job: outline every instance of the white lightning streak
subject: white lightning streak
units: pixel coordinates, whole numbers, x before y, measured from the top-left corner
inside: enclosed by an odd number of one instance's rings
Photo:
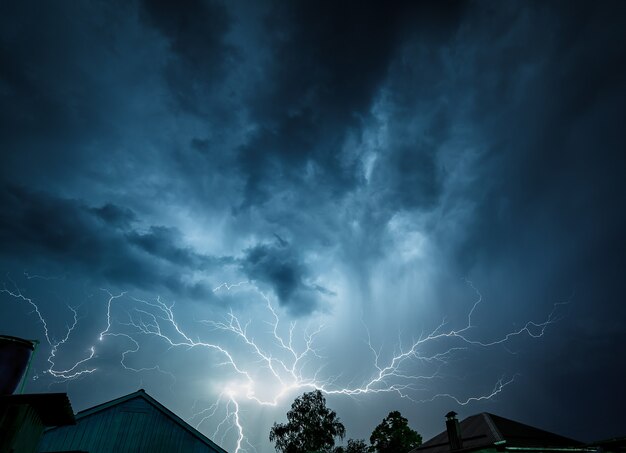
[[[413,340],[409,347],[403,347],[401,340],[392,356],[384,360],[381,349],[373,346],[369,331],[365,325],[367,347],[372,354],[371,375],[355,385],[340,385],[341,376],[323,377],[324,359],[315,346],[315,341],[324,331],[323,324],[312,330],[306,329],[298,339],[299,348],[295,342],[296,323],[290,323],[286,335],[281,335],[280,318],[269,297],[250,282],[242,281],[234,284],[223,283],[214,288],[213,292],[237,290],[245,286],[250,288],[264,300],[269,320],[254,323],[269,326],[258,339],[251,331],[251,321],[244,322],[230,310],[222,320],[202,320],[197,322],[207,327],[207,338],[217,334],[233,337],[227,344],[193,337],[176,318],[173,303],[167,304],[158,297],[152,301],[131,296],[124,292],[114,294],[104,289],[107,296],[105,326],[96,338],[102,343],[107,337],[122,338],[132,345],[121,353],[120,365],[125,369],[136,372],[152,370],[167,374],[175,380],[175,376],[157,366],[138,368],[129,366],[126,362],[127,357],[141,352],[141,337],[156,337],[169,348],[206,349],[221,357],[219,364],[230,368],[240,379],[226,383],[215,403],[193,415],[190,420],[198,427],[218,417],[223,417],[216,425],[214,438],[220,434],[224,439],[232,429],[236,432],[235,453],[256,450],[246,438],[240,407],[243,402],[264,406],[277,406],[287,395],[297,391],[317,389],[326,394],[355,397],[368,394],[393,393],[416,402],[432,401],[438,398],[448,398],[460,405],[493,398],[516,378],[499,378],[491,392],[463,399],[448,393],[440,393],[426,399],[416,399],[416,392],[427,390],[426,382],[441,377],[439,371],[454,353],[470,348],[487,348],[504,344],[521,334],[535,339],[543,336],[547,327],[556,321],[557,304],[542,322],[529,321],[521,328],[487,340],[475,338],[470,332],[474,326],[472,318],[483,297],[470,281],[466,282],[475,292],[477,297],[468,313],[464,325],[454,328],[446,328],[445,320],[428,334]],[[95,355],[95,346],[90,347],[90,354],[65,370],[56,369],[55,360],[59,347],[67,342],[79,322],[76,308],[68,307],[73,314],[73,321],[60,341],[51,339],[48,325],[37,304],[18,289],[13,281],[14,290],[4,286],[0,292],[30,305],[37,315],[50,348],[48,373],[57,379],[71,379],[93,372],[97,369],[85,366]],[[407,371],[410,364],[432,365],[435,369],[432,373],[414,374]],[[426,353],[426,346],[439,346],[439,351],[432,353]],[[254,360],[238,358],[242,350]],[[452,344],[441,348],[444,341]],[[232,344],[237,344],[240,349],[234,350]],[[128,320],[121,321],[123,312]],[[266,378],[259,377],[261,370]]]
[[[31,298],[24,296],[15,283],[7,275],[7,279],[12,282],[14,289],[12,290],[8,289],[4,283],[0,292],[22,301],[31,306],[36,314],[40,323],[44,330],[44,336],[50,348],[50,351],[46,361],[50,364],[48,369],[43,371],[58,379],[66,380],[73,379],[83,375],[92,373],[97,370],[94,368],[89,368],[78,371],[76,371],[80,366],[93,358],[96,353],[93,347],[89,348],[90,353],[87,357],[76,362],[72,367],[62,370],[55,369],[56,365],[54,360],[58,351],[59,347],[66,343],[77,325],[78,321],[77,311],[72,307],[68,306],[69,310],[73,313],[73,322],[71,326],[66,326],[67,330],[63,338],[56,342],[51,336],[47,323],[38,306]]]

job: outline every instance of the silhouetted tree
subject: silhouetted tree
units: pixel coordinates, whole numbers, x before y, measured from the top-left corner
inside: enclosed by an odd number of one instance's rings
[[[367,445],[364,440],[357,440],[349,439],[346,447],[336,447],[333,453],[369,453],[373,451],[372,448]]]
[[[287,416],[288,422],[284,424],[274,423],[269,436],[270,441],[275,443],[276,450],[285,453],[331,452],[335,442],[335,437],[343,438],[345,434],[345,427],[340,421],[335,412],[327,408],[325,399],[319,389],[305,394],[295,399]]]
[[[422,436],[408,426],[408,420],[402,416],[399,411],[391,411],[388,415],[374,430],[370,438],[370,442],[377,453],[405,453],[422,444]]]

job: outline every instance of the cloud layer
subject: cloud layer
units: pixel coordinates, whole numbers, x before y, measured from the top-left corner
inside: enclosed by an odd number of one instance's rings
[[[544,428],[589,439],[617,435],[619,407],[626,403],[614,380],[598,383],[596,369],[606,376],[624,375],[626,365],[617,351],[623,341],[626,214],[622,207],[625,190],[626,57],[623,2],[480,3],[470,2],[398,2],[392,6],[377,2],[226,2],[197,0],[174,6],[167,2],[44,4],[6,2],[0,8],[0,244],[0,260],[4,273],[39,272],[70,275],[90,286],[158,294],[180,302],[184,315],[195,319],[197,307],[223,308],[212,290],[223,282],[251,281],[275,300],[285,318],[302,322],[321,319],[336,327],[338,344],[354,339],[360,317],[381,341],[394,342],[398,331],[415,333],[424,323],[463,316],[468,294],[461,278],[468,277],[491,302],[481,321],[492,330],[541,315],[555,302],[571,298],[569,314],[540,348],[522,351],[516,367],[528,375],[501,408],[474,407],[523,418],[537,413],[522,396],[533,390],[545,396],[546,406],[563,418],[543,417]],[[245,298],[228,302],[236,309],[253,310],[262,303]],[[581,415],[602,409],[607,419],[588,421]],[[421,421],[420,409],[405,408]],[[472,368],[460,363],[459,376]]]

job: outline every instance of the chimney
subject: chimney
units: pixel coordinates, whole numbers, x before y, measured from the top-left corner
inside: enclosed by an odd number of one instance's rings
[[[462,440],[460,427],[455,411],[451,411],[446,414],[446,425],[447,433],[451,451],[463,449]]]

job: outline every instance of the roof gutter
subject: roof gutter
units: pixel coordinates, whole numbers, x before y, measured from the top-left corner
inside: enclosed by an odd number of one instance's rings
[[[535,451],[542,450],[540,451],[561,452],[594,452],[598,450],[594,448],[584,447],[544,447],[540,446],[534,447],[513,447],[505,446],[503,450],[510,451]]]

